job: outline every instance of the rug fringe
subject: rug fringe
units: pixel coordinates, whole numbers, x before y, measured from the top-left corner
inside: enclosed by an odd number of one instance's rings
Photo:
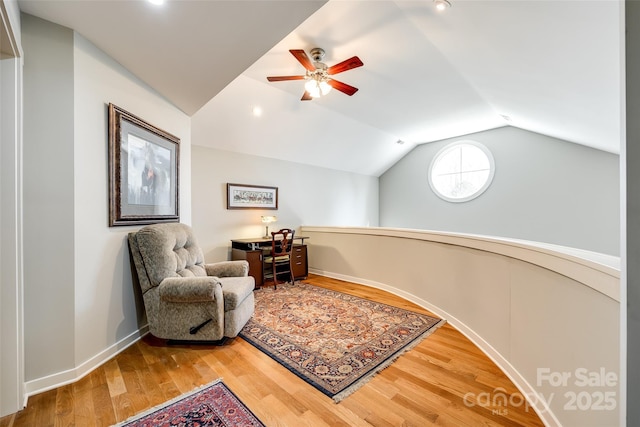
[[[180,400],[187,398],[196,393],[206,388],[222,382],[222,378],[219,378],[211,382],[195,388],[190,391],[180,395],[168,401],[162,403],[144,411],[133,415],[125,420],[111,426],[112,427],[121,427],[139,418],[141,418],[170,405],[175,403]]]
[[[387,360],[376,367],[377,368],[364,376],[356,382],[333,396],[332,398],[335,403],[338,403],[355,392],[371,380],[375,376],[395,362],[402,355],[414,348],[430,335],[446,323],[446,319],[440,319],[439,321],[426,331],[397,352],[390,356]]]

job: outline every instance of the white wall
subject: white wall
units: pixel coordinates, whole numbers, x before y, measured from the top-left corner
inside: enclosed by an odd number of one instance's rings
[[[628,0],[625,4],[626,12],[626,102],[626,142],[623,153],[625,175],[621,177],[626,180],[626,191],[624,203],[626,240],[626,247],[623,247],[623,259],[626,265],[626,287],[623,293],[623,315],[621,320],[623,332],[622,338],[624,343],[623,349],[626,353],[623,362],[626,369],[626,402],[625,413],[627,425],[632,426],[640,425],[640,353],[640,167],[640,122],[638,118],[640,111],[640,3]]]
[[[23,402],[22,391],[23,378],[22,325],[23,308],[22,295],[22,276],[21,175],[21,137],[20,118],[21,58],[0,59],[0,201],[0,368],[0,417],[17,410]]]
[[[73,128],[73,34],[71,30],[28,15],[22,15],[22,40],[24,52],[24,278],[25,306],[25,380],[30,380],[73,368],[74,364],[74,203],[73,180],[74,169]]]
[[[511,127],[505,127],[461,137],[420,145],[380,177],[380,226],[459,232],[524,239],[578,248],[615,255],[619,254],[620,231],[619,156]],[[434,194],[428,183],[429,166],[433,158],[440,149],[451,142],[466,139],[475,140],[487,146],[495,158],[495,175],[492,185],[479,197],[466,203],[452,203],[444,201]]]
[[[13,38],[18,51],[20,52],[17,54],[21,56],[22,47],[21,38],[21,34],[20,11],[17,0],[1,0],[2,6],[6,11],[6,16],[2,17],[5,21],[4,23],[10,27],[11,27],[11,31],[8,34]]]
[[[108,227],[108,197],[107,104],[111,102],[180,138],[180,182],[181,220],[191,222],[190,118],[82,37],[65,28],[28,15],[23,15],[23,45],[25,52],[25,267],[26,315],[25,342],[27,392],[31,394],[75,380],[109,358],[140,335],[142,312],[134,294],[126,236],[134,227]]]
[[[22,269],[22,108],[22,50],[20,38],[20,16],[16,1],[2,2],[0,4],[0,37],[8,37],[2,40],[3,50],[0,60],[0,417],[17,411],[24,403],[23,331]]]
[[[191,175],[190,118],[81,36],[75,32],[74,45],[74,161],[75,289],[75,365],[77,366],[139,330],[141,312],[136,310],[126,237],[135,227],[108,227],[107,120],[107,104],[111,102],[154,125],[180,138],[180,213],[182,222],[191,223]]]
[[[193,228],[209,262],[229,259],[230,239],[263,236],[266,228],[260,223],[260,216],[266,214],[278,216],[278,222],[271,225],[270,230],[287,227],[296,229],[302,225],[318,224],[329,225],[374,226],[378,225],[378,178],[307,165],[207,148],[198,145],[194,139],[192,163],[193,201]],[[274,186],[279,188],[279,210],[226,210],[226,185],[230,183]]]

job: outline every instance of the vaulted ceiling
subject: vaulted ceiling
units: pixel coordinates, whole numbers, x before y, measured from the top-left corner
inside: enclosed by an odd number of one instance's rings
[[[432,1],[200,1],[168,0],[161,8],[144,1],[46,0],[19,0],[20,10],[76,30],[192,117],[192,144],[207,146],[376,176],[384,172],[416,145],[508,125],[615,153],[619,152],[621,137],[624,51],[621,2],[613,0],[533,1],[451,0],[452,7],[438,13]],[[304,74],[304,69],[288,49],[309,49],[320,46],[327,52],[323,62],[330,66],[357,54],[365,66],[336,75],[336,79],[360,89],[351,97],[334,90],[324,97],[302,102],[303,81],[267,82],[266,76]],[[253,114],[257,106],[263,111],[259,117]]]

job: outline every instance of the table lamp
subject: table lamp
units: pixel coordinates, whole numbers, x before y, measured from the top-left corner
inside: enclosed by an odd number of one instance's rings
[[[262,216],[261,219],[263,224],[264,222],[266,229],[264,238],[272,238],[269,234],[269,224],[277,221],[277,217],[275,216]]]

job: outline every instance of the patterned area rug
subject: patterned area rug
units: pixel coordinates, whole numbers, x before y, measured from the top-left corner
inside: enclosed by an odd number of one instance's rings
[[[137,427],[202,426],[236,426],[241,427],[258,426],[265,427],[256,417],[226,386],[220,379],[150,410],[135,416],[130,419],[116,425],[118,427]]]
[[[256,303],[255,313],[241,332],[240,336],[328,396],[338,402],[353,392],[375,374],[389,365],[401,354],[414,346],[444,323],[444,320],[303,283],[280,285],[277,290],[269,288],[255,291]]]

